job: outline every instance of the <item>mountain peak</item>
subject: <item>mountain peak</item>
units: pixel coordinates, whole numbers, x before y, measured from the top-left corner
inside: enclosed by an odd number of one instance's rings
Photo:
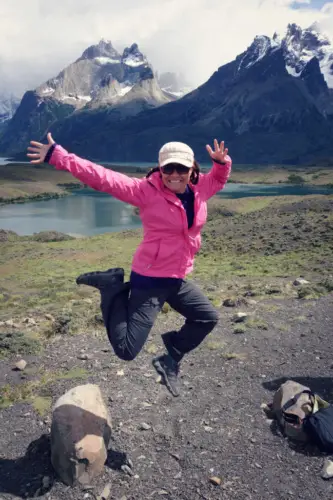
[[[285,62],[285,68],[291,76],[299,77],[308,63],[314,58],[318,59],[321,72],[329,88],[333,88],[333,47],[329,39],[321,33],[316,23],[312,24],[309,28],[303,29],[295,23],[288,24],[285,32],[282,36],[275,32],[272,38],[265,36],[256,36],[251,44],[246,51],[239,57],[240,61],[238,71],[248,70],[252,66],[277,49],[282,49]]]
[[[242,57],[239,64],[238,71],[242,71],[248,69],[259,61],[264,57],[265,57],[272,47],[275,46],[275,42],[271,40],[268,36],[263,35],[261,36],[256,36],[254,40]]]
[[[287,71],[293,76],[300,76],[305,67],[314,57],[318,59],[321,71],[328,86],[333,88],[333,48],[329,39],[320,32],[318,27],[315,22],[308,29],[303,29],[299,26],[295,24],[289,24],[285,35],[281,43],[285,56]]]
[[[126,47],[123,52],[122,59],[122,63],[123,63],[129,66],[135,67],[143,65],[148,65],[148,62],[146,58],[143,53],[139,50],[138,45],[137,43],[133,43],[130,47]]]
[[[110,40],[107,40],[102,38],[98,44],[89,46],[83,53],[80,59],[94,59],[98,57],[104,57],[112,59],[120,59],[120,55],[117,51],[113,46]]]

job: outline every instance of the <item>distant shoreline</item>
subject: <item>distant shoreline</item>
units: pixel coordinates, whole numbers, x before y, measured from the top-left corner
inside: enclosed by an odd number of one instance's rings
[[[0,165],[0,206],[55,199],[71,195],[73,191],[87,187],[66,171],[59,171],[48,165],[33,165],[29,163],[18,163]],[[333,168],[309,167],[261,166],[240,166],[234,165],[229,183],[271,185],[279,185],[283,184],[296,185],[303,185],[314,188],[319,187],[329,189],[333,188]],[[140,166],[103,164],[118,172],[131,176],[142,177],[149,171],[149,167],[145,168]]]

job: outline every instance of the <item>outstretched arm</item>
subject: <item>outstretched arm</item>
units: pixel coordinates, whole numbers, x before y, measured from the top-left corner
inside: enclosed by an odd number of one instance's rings
[[[31,141],[31,146],[27,149],[32,152],[27,155],[33,164],[47,162],[55,166],[56,169],[69,171],[75,178],[80,180],[85,184],[98,191],[106,192],[120,200],[138,207],[144,205],[144,194],[142,188],[142,184],[143,180],[130,177],[103,167],[68,152],[54,141],[50,133],[47,136],[48,144]]]
[[[216,193],[224,188],[230,175],[232,163],[232,161],[228,153],[228,149],[224,147],[224,142],[222,141],[220,145],[216,139],[214,141],[214,151],[209,145],[205,146],[213,162],[212,169],[206,174],[200,174],[199,181],[199,188],[206,200],[215,195]]]

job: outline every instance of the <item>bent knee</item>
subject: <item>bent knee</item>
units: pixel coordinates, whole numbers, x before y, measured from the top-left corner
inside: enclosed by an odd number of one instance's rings
[[[218,315],[216,314],[213,318],[208,321],[211,325],[212,329],[218,324],[219,320],[220,319]]]
[[[132,351],[125,348],[126,349],[118,348],[114,349],[114,350],[117,357],[125,361],[132,361],[137,357],[138,353],[139,352]]]
[[[202,315],[204,316],[199,320],[209,323],[210,323],[215,326],[218,322],[220,318],[220,317],[217,310],[215,309],[210,309],[212,310],[208,311],[206,315]]]

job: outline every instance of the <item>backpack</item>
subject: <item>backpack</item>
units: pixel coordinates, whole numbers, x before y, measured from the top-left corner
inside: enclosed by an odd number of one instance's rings
[[[327,407],[321,408],[316,412],[306,417],[303,424],[303,428],[308,435],[312,443],[318,447],[320,451],[329,453],[333,453],[333,409],[332,405]]]
[[[317,412],[320,407],[323,408],[330,405],[312,392],[310,388],[291,380],[286,380],[276,392],[273,399],[272,409],[273,413],[279,424],[285,436],[293,440],[304,442],[309,441],[309,436],[303,425],[307,417]]]

